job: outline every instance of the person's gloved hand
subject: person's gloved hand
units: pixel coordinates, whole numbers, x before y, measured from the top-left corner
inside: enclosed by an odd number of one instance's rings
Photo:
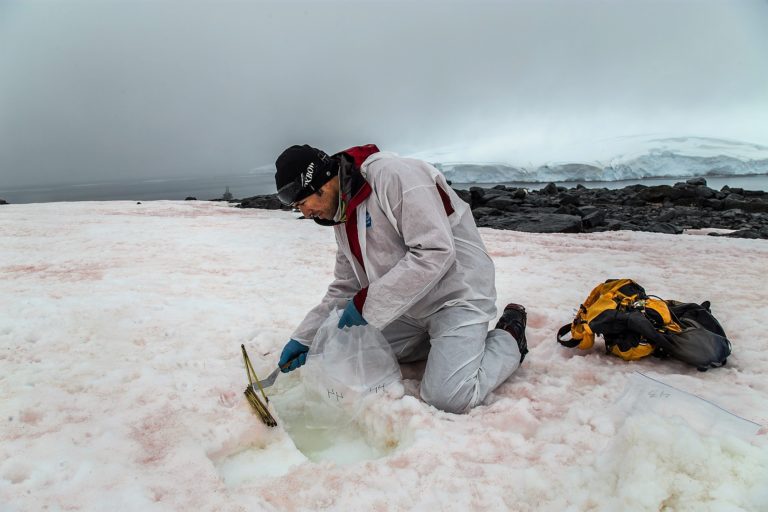
[[[290,339],[283,349],[278,364],[284,374],[294,370],[305,364],[309,347],[294,339]],[[290,361],[291,365],[287,365]]]
[[[362,316],[355,306],[353,300],[349,300],[344,310],[343,311],[338,324],[338,328],[340,329],[344,327],[367,325],[367,321]]]

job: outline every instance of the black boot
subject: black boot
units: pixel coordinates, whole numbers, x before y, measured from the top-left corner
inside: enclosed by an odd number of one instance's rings
[[[520,361],[521,365],[528,351],[525,331],[527,320],[527,315],[525,309],[522,305],[511,303],[506,306],[502,315],[496,325],[496,329],[501,329],[510,333],[516,341],[521,355]]]

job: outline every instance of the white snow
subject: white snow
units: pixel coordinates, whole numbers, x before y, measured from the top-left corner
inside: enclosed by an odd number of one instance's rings
[[[419,365],[404,367],[404,397],[385,397],[362,410],[356,423],[333,433],[307,430],[293,395],[300,389],[298,372],[279,378],[272,395],[279,427],[269,429],[260,423],[241,394],[247,382],[239,347],[243,342],[262,378],[274,365],[292,329],[320,298],[331,277],[335,246],[331,231],[288,213],[237,209],[218,202],[84,202],[0,206],[0,510],[548,510],[768,510],[768,448],[765,435],[732,435],[719,429],[701,430],[687,415],[646,407],[627,407],[625,388],[637,391],[636,371],[714,403],[754,423],[768,425],[768,338],[765,333],[768,247],[765,241],[623,232],[583,235],[545,235],[481,229],[497,267],[498,305],[519,301],[528,308],[530,353],[523,366],[482,405],[463,417],[439,412],[418,400]],[[558,346],[554,336],[597,282],[614,277],[632,277],[655,295],[689,301],[709,300],[734,344],[727,366],[701,373],[680,363],[652,359],[629,363],[605,355],[599,346],[584,354]],[[693,397],[679,407],[699,407]]]

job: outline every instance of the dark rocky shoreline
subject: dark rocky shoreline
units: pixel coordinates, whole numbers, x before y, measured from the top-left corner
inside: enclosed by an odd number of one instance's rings
[[[478,226],[538,233],[587,233],[620,230],[642,231],[680,235],[684,229],[717,228],[734,231],[724,236],[743,238],[768,239],[768,192],[745,190],[726,186],[718,191],[708,187],[704,178],[696,178],[673,185],[631,185],[621,189],[587,188],[580,185],[574,188],[559,187],[552,183],[539,190],[530,190],[499,185],[492,188],[472,187],[468,190],[456,190],[457,194],[470,205]],[[290,209],[281,205],[275,194],[250,197],[237,201],[240,208]]]

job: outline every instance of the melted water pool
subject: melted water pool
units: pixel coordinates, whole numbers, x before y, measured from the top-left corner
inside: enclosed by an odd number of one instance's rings
[[[270,398],[278,416],[278,428],[284,428],[293,441],[297,449],[310,460],[315,462],[330,461],[339,464],[350,464],[366,460],[371,460],[383,457],[393,452],[398,447],[373,439],[354,419],[354,411],[319,411],[307,397],[304,388],[301,384],[278,387]]]

